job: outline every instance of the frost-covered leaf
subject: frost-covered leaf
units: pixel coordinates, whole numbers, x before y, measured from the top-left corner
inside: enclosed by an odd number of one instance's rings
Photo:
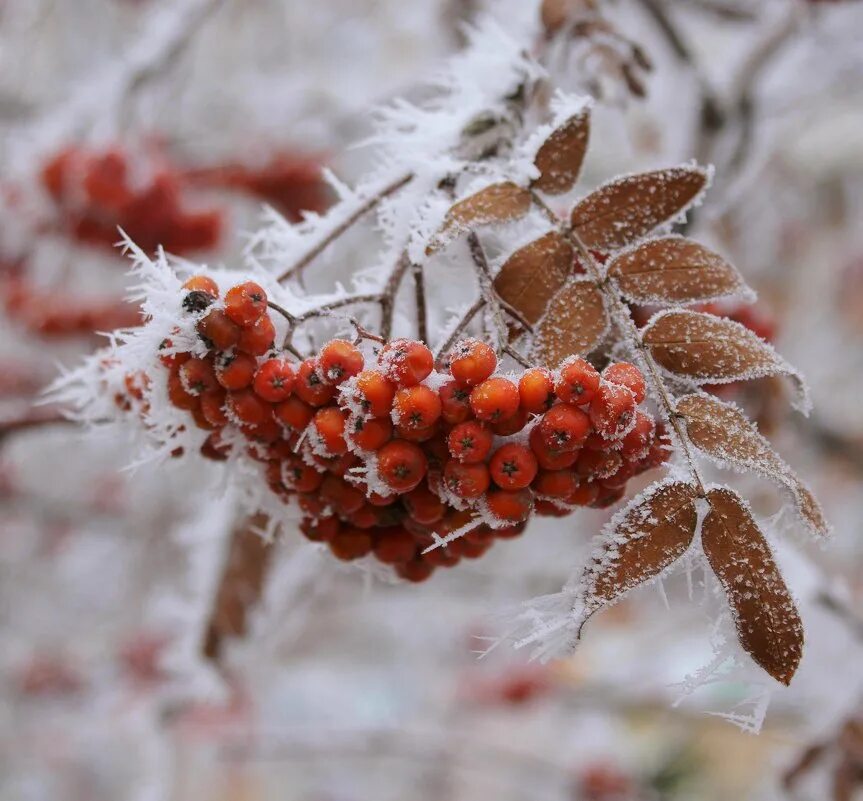
[[[571,281],[556,294],[548,306],[546,313],[540,320],[537,328],[534,348],[539,359],[548,366],[554,368],[569,356],[588,353],[598,345],[609,327],[609,316],[604,304],[602,293],[591,280],[577,279]]]
[[[490,185],[454,204],[447,212],[440,230],[431,241],[426,252],[431,254],[463,232],[484,225],[507,222],[521,218],[527,214],[531,205],[531,192],[509,181]]]
[[[614,277],[622,293],[630,300],[637,303],[687,303],[712,300],[735,295],[754,296],[737,270],[719,255],[697,242],[676,236],[670,236],[649,241],[617,256],[608,267],[608,274]]]
[[[586,107],[583,112],[572,116],[565,123],[554,130],[537,151],[534,163],[541,174],[533,183],[533,187],[551,195],[558,195],[568,192],[577,182],[588,145],[590,130],[590,110]]]
[[[519,311],[531,323],[537,322],[544,313],[550,301],[563,286],[572,270],[573,260],[573,248],[559,232],[551,231],[514,252],[503,265],[494,282],[494,287],[500,297]]]
[[[708,181],[708,171],[696,166],[683,166],[617,178],[601,186],[575,205],[571,214],[571,223],[575,232],[587,247],[608,251],[622,248],[634,243],[660,226],[674,221],[699,198]]]
[[[767,439],[760,434],[754,424],[736,407],[709,396],[694,394],[678,399],[675,410],[684,417],[688,437],[694,446],[718,461],[732,466],[751,470],[779,484],[789,491],[803,521],[816,535],[825,536],[829,534],[830,529],[819,503],[786,462],[775,452]]]
[[[696,530],[697,514],[694,502],[697,494],[696,486],[678,481],[671,481],[650,486],[642,496],[633,500],[610,521],[600,537],[600,550],[594,557],[593,563],[587,567],[583,582],[586,593],[587,607],[594,610],[615,601],[630,589],[659,575],[689,548]]]
[[[800,374],[779,356],[771,346],[743,325],[723,317],[686,310],[671,310],[654,315],[643,331],[643,340],[656,362],[670,372],[687,377],[698,383],[726,383],[774,375],[786,375],[794,382],[798,396],[794,405],[806,413],[809,408],[808,392]]]
[[[789,684],[801,659],[803,644],[803,629],[797,610],[774,560],[769,547],[746,505],[735,492],[727,488],[710,490],[706,497],[710,506],[702,527],[702,545],[708,561],[723,587],[733,611],[738,636],[742,646],[763,669],[783,684]]]
[[[266,525],[266,517],[259,515],[251,518],[233,533],[229,547],[222,577],[215,596],[203,646],[204,656],[217,661],[220,655],[222,644],[227,636],[241,637],[246,633],[249,614],[260,598],[273,553],[273,549],[258,531]]]

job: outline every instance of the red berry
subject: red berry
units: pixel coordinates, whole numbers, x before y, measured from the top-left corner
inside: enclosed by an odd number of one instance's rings
[[[377,462],[379,477],[392,489],[401,493],[406,492],[416,487],[425,475],[427,467],[427,459],[421,448],[416,444],[402,440],[392,440],[379,450],[377,456]]]
[[[545,441],[540,426],[536,425],[531,431],[529,437],[529,442],[540,467],[547,470],[559,470],[572,466],[578,457],[578,450],[561,450],[550,447]]]
[[[215,427],[222,427],[228,424],[229,420],[224,410],[224,405],[226,397],[225,391],[220,389],[215,391],[205,393],[200,396],[200,407],[201,413],[208,422]]]
[[[355,383],[357,396],[364,412],[373,417],[384,417],[389,416],[396,389],[395,385],[380,372],[376,370],[366,370],[357,374]]]
[[[425,429],[434,424],[441,415],[442,405],[440,398],[437,393],[428,387],[422,384],[403,388],[396,392],[393,403],[393,418],[401,428],[410,430]]]
[[[248,388],[243,390],[228,392],[225,405],[230,417],[242,423],[253,426],[259,425],[271,419],[273,407]]]
[[[231,321],[222,309],[212,309],[196,325],[196,329],[199,335],[209,347],[213,347],[219,350],[227,350],[236,345],[240,338],[241,328]]]
[[[214,391],[219,388],[212,364],[209,360],[193,357],[180,366],[179,375],[185,390],[190,394],[198,396],[206,392]]]
[[[395,433],[398,438],[406,440],[410,442],[425,442],[431,439],[437,434],[439,429],[437,424],[420,428],[414,428],[398,425],[395,428]]]
[[[245,388],[252,383],[257,366],[256,360],[250,355],[243,353],[234,353],[230,354],[219,354],[215,361],[215,373],[216,379],[223,388],[230,390],[237,390]]]
[[[477,421],[466,421],[455,426],[450,432],[447,439],[449,453],[458,461],[464,463],[474,463],[484,461],[491,449],[493,442],[493,435],[489,429]]]
[[[626,387],[630,390],[635,398],[636,404],[640,404],[646,398],[646,385],[644,377],[641,371],[636,365],[626,362],[619,362],[609,365],[603,372],[602,377],[608,382]]]
[[[580,477],[592,480],[603,479],[615,474],[622,464],[622,457],[618,451],[594,451],[583,448],[575,465],[575,471]]]
[[[492,429],[494,433],[500,436],[510,436],[522,430],[526,425],[530,417],[530,413],[520,406],[515,413],[510,417],[492,424]]]
[[[227,291],[224,302],[225,306],[225,312],[230,319],[238,325],[245,327],[250,326],[260,320],[267,311],[267,295],[263,288],[255,282],[248,281],[233,287]]]
[[[504,420],[515,414],[519,407],[520,400],[519,391],[515,384],[507,379],[498,377],[488,379],[474,388],[470,396],[470,405],[474,414],[478,419],[496,422]]]
[[[253,385],[254,391],[265,400],[276,403],[286,400],[291,394],[295,379],[294,371],[290,363],[283,359],[273,358],[262,363],[255,373]]]
[[[404,528],[385,528],[378,533],[374,547],[374,554],[379,561],[386,564],[396,564],[409,562],[416,555],[417,547],[413,538]]]
[[[307,359],[300,364],[297,370],[294,392],[301,400],[312,406],[322,406],[331,400],[335,395],[335,387],[324,382],[316,359]]]
[[[532,493],[527,489],[521,489],[513,491],[501,489],[496,489],[488,493],[486,500],[488,510],[493,517],[500,521],[512,524],[524,521],[529,517],[532,504]]]
[[[324,480],[324,474],[307,465],[299,458],[294,457],[281,463],[281,480],[286,487],[296,492],[304,493],[313,492],[319,488]]]
[[[441,387],[439,391],[442,407],[441,417],[445,422],[452,425],[464,422],[471,414],[469,402],[469,391],[459,385],[455,380],[448,382]]]
[[[595,395],[600,383],[600,376],[596,369],[586,360],[576,357],[565,361],[561,367],[559,377],[555,386],[556,393],[560,399],[578,406],[590,403]]]
[[[552,405],[554,398],[554,383],[548,370],[541,368],[531,368],[524,373],[519,382],[519,388],[520,402],[523,409],[530,413],[541,414],[547,410]]]
[[[368,419],[354,418],[352,422],[352,430],[349,436],[350,441],[359,449],[365,451],[377,451],[392,438],[393,426],[389,418],[372,418]]]
[[[346,527],[338,532],[328,543],[331,551],[336,558],[345,561],[358,559],[370,553],[372,549],[372,538],[369,532],[353,527]]]
[[[553,471],[549,470],[543,470],[539,472],[532,485],[535,492],[540,495],[553,498],[565,499],[573,493],[579,486],[579,480],[574,471],[567,469]]]
[[[442,500],[423,484],[418,486],[403,497],[403,503],[411,518],[418,523],[425,525],[432,525],[441,520],[445,512],[446,507]]]
[[[322,443],[328,452],[333,455],[341,455],[347,452],[347,445],[344,438],[347,413],[336,407],[330,406],[318,409],[313,419],[313,423]]]
[[[198,398],[187,391],[180,376],[179,371],[182,367],[173,367],[169,375],[167,382],[167,389],[168,397],[171,403],[178,408],[185,410],[190,410],[195,409],[198,405]]]
[[[474,499],[480,497],[490,487],[490,475],[487,467],[484,463],[464,464],[453,459],[447,462],[444,469],[443,479],[446,486],[456,496],[467,499]]]
[[[334,507],[341,514],[346,516],[355,512],[365,504],[365,498],[363,492],[356,487],[346,482],[343,478],[333,475],[326,475],[320,485],[319,492],[321,498]]]
[[[655,423],[652,417],[641,410],[637,410],[635,422],[632,428],[622,439],[621,455],[628,461],[639,461],[647,456],[655,435]]]
[[[470,339],[457,344],[450,356],[450,372],[457,383],[464,387],[471,387],[480,384],[492,375],[497,366],[497,358],[493,349],[487,344],[478,340]]]
[[[297,397],[293,396],[275,406],[274,413],[277,420],[296,431],[302,431],[311,421],[314,415],[314,408],[305,403]]]
[[[636,409],[635,395],[628,388],[620,385],[603,382],[600,386],[590,406],[590,420],[596,432],[606,438],[620,438],[630,429],[633,423]]]
[[[591,482],[587,483],[582,483],[564,500],[567,504],[575,506],[589,506],[593,504],[598,496],[600,488],[596,483]]]
[[[265,315],[255,322],[241,330],[237,343],[237,350],[256,356],[261,356],[274,347],[275,328],[269,316]]]
[[[603,509],[611,506],[623,498],[625,494],[625,490],[623,487],[619,488],[608,488],[600,486],[598,492],[596,499],[590,504],[592,508],[596,508]]]
[[[413,386],[420,383],[432,372],[434,365],[434,358],[427,346],[418,341],[403,339],[397,339],[384,346],[379,354],[379,362],[386,377],[403,387]]]
[[[337,339],[329,342],[321,349],[318,359],[320,370],[325,381],[331,384],[339,384],[351,377],[360,373],[364,365],[364,358],[358,348],[346,340]]]
[[[538,469],[537,459],[529,448],[523,445],[515,443],[509,443],[503,445],[494,452],[489,464],[492,480],[501,488],[511,490],[522,489],[530,485],[537,473]]]
[[[299,525],[300,530],[311,542],[327,542],[333,539],[338,533],[341,527],[339,519],[333,515],[321,518],[304,518]]]
[[[417,558],[403,564],[399,564],[395,566],[395,570],[398,576],[408,581],[415,583],[419,583],[428,579],[432,574],[434,570],[434,566],[424,559]]]
[[[590,421],[588,414],[571,404],[562,403],[554,406],[544,414],[538,426],[543,441],[551,450],[572,451],[580,447],[588,435],[590,427]]]

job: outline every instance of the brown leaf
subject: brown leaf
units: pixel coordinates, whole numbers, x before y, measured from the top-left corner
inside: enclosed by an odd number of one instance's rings
[[[726,318],[687,310],[673,310],[656,314],[643,330],[642,338],[656,362],[670,372],[687,377],[698,383],[726,383],[775,375],[786,375],[794,382],[798,395],[794,405],[806,412],[809,408],[808,394],[800,374],[784,361],[769,344],[742,325]]]
[[[602,294],[591,280],[577,279],[571,281],[555,295],[537,326],[534,346],[538,359],[553,369],[569,356],[586,354],[598,346],[609,326],[609,316],[605,308]]]
[[[608,274],[615,278],[622,293],[630,300],[637,303],[686,303],[711,300],[726,296],[751,293],[737,270],[720,256],[697,242],[675,236],[670,236],[646,242],[614,259],[608,267]]]
[[[567,239],[553,230],[514,252],[503,265],[494,282],[494,287],[500,297],[514,307],[532,324],[538,321],[555,295],[563,286],[572,271],[573,259],[573,250]]]
[[[533,183],[533,187],[551,195],[558,195],[570,191],[577,181],[588,145],[590,130],[590,111],[587,109],[571,117],[562,125],[553,131],[538,150],[534,162],[541,174]]]
[[[693,485],[676,481],[655,484],[630,503],[610,521],[603,535],[602,552],[586,570],[585,584],[587,592],[588,608],[595,609],[614,601],[634,587],[659,575],[689,548],[695,533],[697,517],[694,501],[697,491]]]
[[[479,226],[510,221],[521,218],[527,214],[531,205],[531,196],[529,191],[511,182],[492,184],[454,204],[446,213],[441,229],[431,240],[426,250],[428,256],[464,231],[472,230]]]
[[[543,0],[540,10],[541,20],[543,26],[548,35],[552,35],[561,29],[566,23],[572,14],[573,8],[572,0]]]
[[[684,417],[688,437],[694,446],[721,463],[751,470],[779,484],[788,490],[804,523],[818,536],[828,536],[830,529],[819,504],[812,493],[774,450],[768,440],[760,434],[754,424],[736,407],[709,396],[694,394],[680,398],[676,404],[676,411]]]
[[[265,516],[255,516],[233,532],[223,573],[215,598],[203,645],[203,652],[206,657],[215,661],[219,659],[224,638],[228,636],[242,637],[246,632],[249,613],[259,600],[273,552],[272,546],[264,540],[258,531],[266,522]]]
[[[723,587],[733,611],[738,637],[743,647],[762,668],[783,684],[789,684],[802,657],[803,631],[799,616],[767,543],[747,507],[737,494],[727,487],[708,491],[707,498],[710,508],[702,526],[702,545],[708,561]]]
[[[608,251],[622,248],[632,244],[663,224],[673,221],[696,201],[707,184],[707,171],[697,166],[683,166],[618,178],[600,187],[576,204],[571,213],[571,223],[576,234],[587,247]]]

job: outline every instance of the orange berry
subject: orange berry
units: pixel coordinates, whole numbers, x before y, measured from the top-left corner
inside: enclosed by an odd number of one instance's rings
[[[538,472],[538,462],[529,447],[515,443],[508,443],[503,445],[495,451],[491,458],[489,466],[492,479],[498,487],[510,490],[522,489],[530,485]]]
[[[215,361],[215,378],[223,388],[230,390],[237,390],[245,388],[252,383],[257,366],[256,360],[250,355],[243,353],[224,353],[218,355]]]
[[[590,429],[590,419],[588,414],[571,404],[562,403],[554,406],[545,413],[537,427],[544,443],[552,450],[569,451],[575,450],[581,446],[587,437]]]
[[[194,356],[179,367],[179,376],[184,388],[189,394],[197,396],[218,389],[219,387],[211,361],[199,358]]]
[[[595,395],[600,383],[600,376],[596,369],[587,361],[577,357],[565,361],[560,369],[559,377],[555,386],[556,393],[561,400],[580,406],[590,403]]]
[[[196,324],[196,331],[208,347],[215,348],[219,350],[227,350],[236,345],[240,338],[241,328],[231,321],[222,309],[212,309]]]
[[[416,558],[405,563],[395,565],[395,571],[398,576],[413,583],[419,583],[428,579],[434,573],[434,566],[424,559]]]
[[[241,329],[236,345],[238,350],[256,356],[261,356],[274,347],[275,328],[269,316],[265,315],[250,325]]]
[[[299,525],[300,530],[309,541],[316,542],[327,542],[333,539],[338,533],[341,527],[339,519],[334,516],[329,516],[320,518],[304,518]]]
[[[344,437],[347,413],[336,407],[330,406],[318,409],[313,419],[313,423],[322,443],[329,453],[333,455],[341,455],[347,452],[347,445]]]
[[[425,385],[420,384],[414,386],[401,388],[396,392],[393,402],[393,418],[401,429],[426,429],[435,423],[441,415],[442,406],[440,398],[437,393]]]
[[[289,362],[283,359],[273,358],[262,363],[258,368],[255,374],[253,384],[254,391],[261,397],[269,402],[276,403],[283,401],[290,396],[295,380],[294,370]]]
[[[281,480],[286,487],[296,492],[304,493],[313,492],[319,488],[324,480],[324,474],[307,465],[299,457],[293,457],[281,463]]]
[[[396,389],[395,385],[380,372],[376,370],[366,370],[357,374],[355,382],[356,394],[364,412],[373,417],[382,417],[389,416]]]
[[[636,409],[635,397],[630,389],[621,385],[603,382],[600,386],[590,405],[590,421],[597,433],[606,438],[618,438],[624,435],[632,426]]]
[[[526,425],[529,420],[530,416],[529,412],[520,406],[515,413],[508,418],[492,423],[492,431],[499,436],[510,436],[522,430]]]
[[[635,398],[636,404],[640,404],[646,398],[646,381],[641,371],[636,365],[626,362],[619,362],[609,365],[603,372],[602,377],[608,382],[629,388]]]
[[[631,430],[621,439],[621,454],[626,461],[639,461],[647,456],[655,435],[655,423],[652,417],[641,410],[637,410],[635,422]]]
[[[579,480],[574,471],[567,469],[560,470],[541,470],[536,477],[532,485],[535,492],[539,495],[554,498],[564,499],[571,495],[579,486]]]
[[[228,424],[229,420],[224,410],[224,406],[226,395],[225,390],[220,389],[213,391],[204,393],[199,397],[201,413],[208,422],[215,427],[222,427]]]
[[[386,377],[395,382],[398,386],[405,387],[417,385],[432,373],[434,365],[434,357],[426,345],[419,341],[404,339],[396,339],[384,346],[379,354],[379,363]]]
[[[421,484],[403,496],[403,503],[411,518],[418,523],[425,525],[431,525],[441,520],[445,512],[446,507],[442,500],[423,484]]]
[[[230,417],[248,425],[259,425],[272,418],[272,405],[263,400],[250,389],[244,389],[237,391],[232,391],[227,393],[225,406]]]
[[[471,387],[480,384],[492,375],[497,366],[497,357],[494,350],[486,343],[473,339],[468,339],[457,344],[450,356],[450,372],[457,383],[464,387]]]
[[[567,504],[575,506],[589,506],[593,504],[599,495],[599,487],[596,483],[590,482],[585,482],[580,484],[577,488],[572,491],[568,497],[564,499]]]
[[[489,492],[486,498],[487,508],[491,515],[500,521],[512,524],[527,520],[530,514],[532,503],[532,493],[527,489],[521,489],[512,491],[503,489],[496,489]]]
[[[547,470],[560,470],[571,466],[577,460],[579,450],[561,450],[550,447],[545,441],[540,426],[536,425],[529,433],[529,443],[540,467]]]
[[[342,515],[349,515],[361,508],[365,502],[365,498],[363,492],[340,477],[333,475],[326,475],[321,484],[319,490],[320,497],[335,508]]]
[[[484,461],[491,449],[493,442],[493,435],[489,429],[477,421],[473,420],[456,425],[450,432],[447,439],[449,453],[456,460],[463,463],[472,463]]]
[[[592,451],[583,448],[575,465],[575,470],[578,475],[586,479],[594,480],[606,478],[615,474],[622,464],[622,457],[618,451]]]
[[[387,564],[396,564],[409,562],[416,555],[417,547],[413,537],[403,528],[393,527],[380,530],[375,540],[374,549],[375,557],[381,562]]]
[[[369,532],[351,526],[343,528],[328,543],[330,550],[336,558],[345,561],[356,560],[370,553],[372,549],[372,538]]]
[[[377,466],[380,477],[389,487],[397,492],[403,493],[415,488],[425,475],[427,467],[427,459],[421,448],[416,444],[402,440],[392,440],[381,448],[377,454]]]
[[[182,286],[185,290],[203,292],[208,294],[214,298],[218,298],[219,294],[219,290],[218,286],[214,280],[207,276],[199,274],[191,277],[184,282]]]
[[[365,451],[376,451],[392,438],[393,426],[390,418],[372,418],[368,419],[354,418],[352,424],[352,430],[349,436],[350,441],[358,448]]]
[[[552,405],[554,398],[554,384],[551,374],[544,368],[531,368],[524,373],[519,381],[519,391],[521,407],[529,413],[540,414],[544,412]]]
[[[519,391],[515,384],[508,379],[498,377],[488,379],[474,388],[470,395],[470,406],[474,414],[478,419],[496,422],[504,420],[514,415],[518,409],[520,401]]]
[[[261,319],[267,311],[267,295],[263,288],[255,282],[248,281],[233,287],[227,291],[224,302],[225,306],[225,312],[230,319],[239,326],[247,327],[252,325]]]
[[[466,499],[476,499],[485,493],[489,486],[491,481],[488,467],[482,463],[464,464],[453,459],[446,463],[443,475],[443,480],[447,488],[456,496]]]
[[[198,406],[198,398],[187,391],[180,376],[179,371],[182,367],[173,367],[169,375],[167,382],[167,391],[168,397],[171,403],[178,408],[189,411]]]
[[[324,382],[321,372],[315,359],[307,359],[300,364],[297,370],[294,392],[302,401],[316,407],[322,406],[331,400],[335,395],[335,387]]]
[[[351,377],[360,373],[364,364],[364,358],[358,348],[346,340],[338,339],[329,342],[321,349],[318,359],[319,366],[323,377],[326,382],[332,384],[339,384]]]
[[[293,395],[275,406],[274,413],[277,420],[296,431],[302,431],[311,421],[314,415],[314,408]]]
[[[466,421],[471,415],[469,400],[470,393],[454,380],[448,382],[441,387],[439,391],[442,406],[441,417],[447,423],[453,425]]]

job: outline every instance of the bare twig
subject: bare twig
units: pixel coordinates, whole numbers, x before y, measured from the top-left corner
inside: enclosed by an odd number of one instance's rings
[[[409,173],[396,178],[366,199],[346,218],[336,225],[329,231],[308,251],[282,273],[277,280],[282,282],[292,277],[300,275],[305,268],[333,242],[348,230],[367,213],[373,209],[384,199],[395,193],[413,179],[413,175]]]
[[[486,299],[480,296],[463,315],[448,338],[439,348],[436,355],[436,365],[440,366],[445,356],[456,342],[464,333],[474,318],[486,306]]]
[[[413,275],[415,294],[417,321],[417,330],[419,339],[424,342],[428,342],[428,332],[426,298],[424,275],[422,265],[413,263],[411,267]]]

